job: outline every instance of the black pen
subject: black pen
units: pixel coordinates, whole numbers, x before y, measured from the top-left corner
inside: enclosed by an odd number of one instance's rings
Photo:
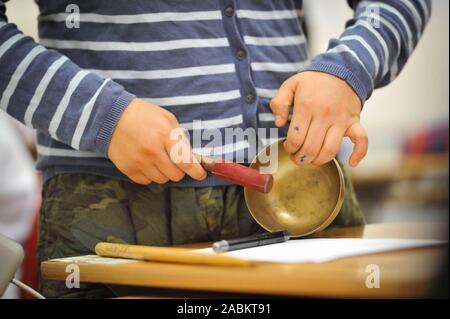
[[[225,252],[235,250],[255,247],[277,243],[284,242],[290,239],[289,233],[286,231],[278,231],[278,232],[258,234],[258,235],[228,240],[224,240],[217,242],[213,243],[212,249],[216,252]]]

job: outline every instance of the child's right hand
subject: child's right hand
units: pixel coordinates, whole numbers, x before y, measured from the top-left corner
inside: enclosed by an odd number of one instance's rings
[[[179,182],[187,174],[198,181],[206,178],[206,172],[192,154],[192,150],[188,140],[184,137],[182,142],[188,150],[189,156],[182,161],[174,161],[171,155],[171,150],[179,141],[170,138],[171,132],[180,128],[178,121],[172,113],[158,106],[139,99],[134,99],[127,107],[117,123],[108,150],[108,156],[118,169],[136,183],[147,185],[153,182],[163,184],[170,180]]]

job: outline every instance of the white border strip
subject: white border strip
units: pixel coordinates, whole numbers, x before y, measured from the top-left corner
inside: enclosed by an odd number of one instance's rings
[[[164,22],[187,21],[222,20],[222,14],[218,9],[213,11],[202,11],[180,12],[168,12],[150,13],[140,14],[118,15],[105,15],[93,13],[80,13],[80,22],[100,23],[123,24],[151,23]],[[64,22],[71,15],[67,13],[56,13],[39,17],[39,21]]]
[[[216,93],[212,93],[196,95],[184,96],[167,97],[153,98],[143,98],[147,101],[162,106],[190,105],[194,104],[209,103],[225,101],[230,100],[237,99],[241,97],[239,90],[232,90]]]
[[[297,10],[279,10],[267,11],[247,10],[237,10],[236,13],[238,18],[242,19],[263,20],[276,20],[293,19],[297,19],[298,15]]]
[[[89,41],[67,40],[62,40],[46,38],[41,38],[40,43],[45,46],[58,49],[71,49],[97,51],[133,51],[140,52],[144,51],[148,52],[153,51],[164,51],[180,49],[195,48],[222,47],[228,47],[229,43],[227,38],[192,39],[186,39],[165,41],[145,42],[125,42],[103,41]]]
[[[89,71],[103,77],[107,77],[115,80],[122,79],[142,79],[146,80],[176,78],[194,76],[202,76],[220,74],[231,73],[235,72],[235,64],[220,64],[218,65],[214,65],[190,67],[173,69],[151,70],[111,70],[89,69]]]
[[[280,72],[298,72],[304,67],[307,65],[307,61],[302,61],[304,62],[286,63],[281,63],[259,62],[253,62],[251,63],[251,67],[253,71],[259,71]]]
[[[266,46],[281,46],[300,45],[305,43],[306,39],[304,35],[294,35],[296,36],[274,37],[262,37],[244,36],[244,41],[247,45]]]
[[[181,123],[180,126],[184,128],[189,130],[193,130],[194,128],[207,129],[212,129],[225,128],[230,126],[242,124],[243,122],[243,116],[244,115],[240,114],[235,116],[227,118],[210,120],[196,120],[191,122]],[[194,125],[194,121],[195,123],[195,128]]]

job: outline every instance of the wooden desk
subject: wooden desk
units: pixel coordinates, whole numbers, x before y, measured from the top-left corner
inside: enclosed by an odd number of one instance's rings
[[[120,285],[169,288],[204,291],[312,297],[356,297],[389,298],[426,297],[438,278],[442,263],[448,256],[448,245],[375,254],[348,258],[320,264],[282,264],[260,263],[253,267],[235,267],[231,268],[146,262],[139,262],[117,265],[79,264],[81,281]],[[361,227],[330,229],[322,232],[314,237],[333,238],[353,238],[357,237],[370,238],[415,238],[448,239],[448,225],[436,224],[374,224]],[[65,280],[67,275],[65,268],[67,264],[60,262],[43,262],[41,266],[43,275],[46,279]],[[378,265],[381,273],[380,288],[366,288],[366,267],[371,264]]]

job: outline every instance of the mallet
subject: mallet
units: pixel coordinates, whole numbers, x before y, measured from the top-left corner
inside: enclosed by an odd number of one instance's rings
[[[217,160],[197,154],[193,154],[197,159],[205,170],[210,172],[215,176],[241,186],[250,188],[262,193],[267,193],[271,190],[273,183],[273,175],[260,173],[259,170],[248,167],[244,165],[221,159]]]

